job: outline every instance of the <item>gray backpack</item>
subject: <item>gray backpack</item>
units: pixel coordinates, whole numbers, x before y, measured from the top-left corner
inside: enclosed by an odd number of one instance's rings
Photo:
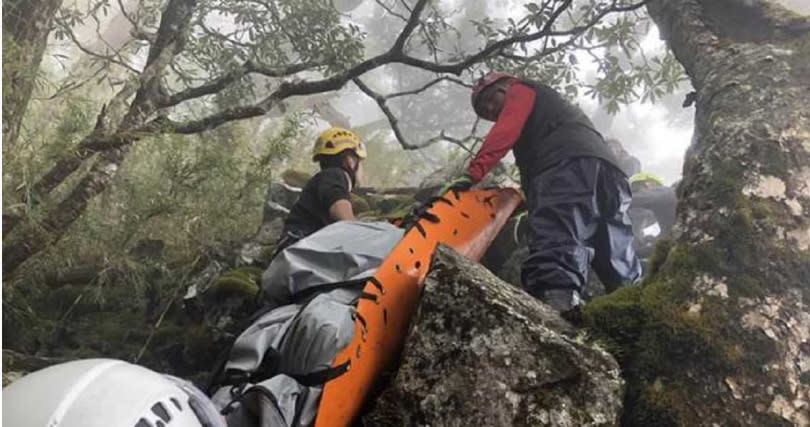
[[[253,322],[234,342],[227,361],[216,376],[212,399],[224,415],[230,427],[281,426],[295,427],[314,425],[323,384],[345,372],[346,366],[332,366],[336,356],[353,338],[355,328],[354,311],[359,299],[364,297],[363,286],[402,237],[404,230],[387,223],[338,222],[328,226],[280,252],[262,276],[262,292],[266,305]]]

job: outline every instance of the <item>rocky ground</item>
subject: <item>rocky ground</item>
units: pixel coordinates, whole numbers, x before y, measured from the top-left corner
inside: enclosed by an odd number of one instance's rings
[[[395,426],[467,426],[484,424],[490,426],[597,426],[618,425],[624,386],[618,364],[606,351],[584,339],[578,332],[547,306],[497,278],[485,268],[464,258],[447,248],[440,248],[428,279],[419,314],[405,348],[399,373],[366,418],[368,425]]]
[[[363,420],[366,425],[408,425],[459,426],[490,419],[486,425],[616,425],[620,413],[623,384],[615,360],[548,308],[496,276],[492,271],[512,283],[519,283],[519,265],[527,250],[516,237],[519,220],[511,220],[483,260],[488,269],[445,249],[439,251],[427,284],[420,312],[402,359],[399,373]],[[179,277],[162,260],[160,243],[145,242],[138,256],[148,266],[155,297],[138,303],[124,290],[106,289],[103,301],[88,296],[86,278],[92,271],[49,278],[49,288],[30,313],[4,313],[4,336],[9,338],[3,352],[3,385],[28,372],[70,359],[94,357],[119,358],[185,377],[204,387],[210,373],[256,308],[257,281],[269,260],[284,217],[308,176],[290,171],[269,188],[262,226],[250,240],[209,250]],[[436,190],[431,188],[381,192],[363,188],[352,202],[363,218],[399,218]],[[170,285],[179,279],[184,286]]]

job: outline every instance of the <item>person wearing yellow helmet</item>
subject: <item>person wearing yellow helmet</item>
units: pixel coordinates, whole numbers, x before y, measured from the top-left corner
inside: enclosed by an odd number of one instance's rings
[[[317,139],[312,154],[312,160],[319,163],[321,170],[308,181],[286,219],[281,237],[276,248],[276,253],[303,238],[334,222],[355,219],[350,199],[350,194],[362,176],[361,171],[361,161],[367,157],[367,152],[364,144],[356,134],[344,128],[332,127],[321,133]]]
[[[633,193],[633,197],[630,206],[630,217],[639,216],[639,212],[646,211],[652,213],[660,228],[660,236],[666,236],[674,226],[676,219],[677,197],[673,187],[666,186],[662,178],[654,174],[646,172],[642,172],[636,174],[629,178],[631,189]]]
[[[631,189],[634,193],[660,187],[665,185],[663,179],[656,175],[648,172],[641,172],[633,175],[628,179],[631,186]]]

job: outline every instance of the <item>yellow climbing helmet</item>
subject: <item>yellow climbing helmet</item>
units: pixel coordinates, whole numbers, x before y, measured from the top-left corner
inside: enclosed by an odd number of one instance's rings
[[[656,175],[651,173],[646,172],[642,172],[636,174],[629,178],[629,182],[631,185],[637,183],[645,182],[649,181],[654,183],[658,186],[665,186],[663,179]]]
[[[365,146],[356,134],[346,129],[338,127],[332,127],[321,133],[317,139],[313,152],[313,161],[319,161],[318,157],[322,155],[336,155],[346,150],[353,150],[360,159],[365,159],[367,155]]]

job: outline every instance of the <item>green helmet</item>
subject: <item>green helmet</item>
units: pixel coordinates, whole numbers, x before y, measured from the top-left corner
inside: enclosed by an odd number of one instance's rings
[[[656,186],[665,186],[663,179],[656,175],[651,173],[645,172],[640,173],[636,174],[629,178],[629,182],[632,186],[632,184],[647,182],[652,182],[656,184]]]

